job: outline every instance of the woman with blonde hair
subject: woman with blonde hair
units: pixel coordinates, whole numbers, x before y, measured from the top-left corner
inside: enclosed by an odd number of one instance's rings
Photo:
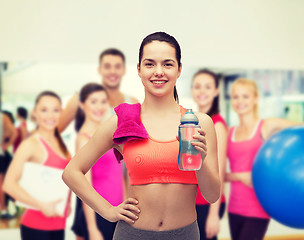
[[[226,182],[231,182],[231,189],[228,207],[230,231],[233,240],[246,240],[263,239],[266,233],[269,223],[270,218],[259,203],[254,191],[251,178],[251,172],[254,159],[258,151],[266,140],[275,133],[285,128],[299,124],[285,119],[275,118],[260,119],[258,109],[259,94],[257,85],[254,81],[242,78],[240,78],[233,82],[231,89],[231,101],[232,107],[238,116],[239,120],[239,125],[230,128],[228,138],[228,155],[231,173],[226,173],[225,178]]]

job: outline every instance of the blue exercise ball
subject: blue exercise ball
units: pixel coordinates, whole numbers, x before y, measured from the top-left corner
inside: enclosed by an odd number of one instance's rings
[[[304,126],[297,126],[285,129],[275,134],[265,142],[256,155],[252,171],[252,179],[255,192],[259,201],[266,212],[274,219],[287,226],[295,228],[304,228]]]

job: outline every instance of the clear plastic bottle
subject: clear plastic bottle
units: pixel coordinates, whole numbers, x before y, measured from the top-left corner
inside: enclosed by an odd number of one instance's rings
[[[190,143],[194,141],[200,141],[196,139],[193,139],[193,135],[199,135],[197,130],[200,129],[199,121],[197,117],[191,109],[187,109],[186,113],[181,117],[178,134],[179,138],[179,152],[178,161],[179,169],[187,171],[200,170],[202,162],[201,155],[197,149]]]

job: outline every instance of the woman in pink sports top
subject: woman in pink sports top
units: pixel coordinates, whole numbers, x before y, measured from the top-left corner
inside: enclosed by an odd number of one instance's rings
[[[218,170],[216,137],[213,123],[210,117],[202,113],[196,113],[202,127],[198,134],[193,137],[199,141],[191,142],[199,152],[204,160],[200,170],[186,173],[178,169],[178,142],[176,138],[181,116],[181,108],[177,101],[176,83],[181,73],[182,68],[181,59],[181,49],[175,38],[164,32],[155,32],[144,38],[139,49],[139,61],[137,66],[138,74],[144,87],[145,98],[142,104],[131,105],[125,104],[118,106],[119,111],[112,117],[98,128],[96,132],[86,145],[75,155],[67,166],[63,174],[63,179],[66,183],[76,194],[99,214],[109,221],[114,222],[118,221],[113,238],[115,240],[169,239],[180,240],[199,240],[199,232],[196,220],[195,202],[198,186],[207,201],[212,203],[218,200],[220,193],[220,180]],[[94,164],[99,157],[111,149],[114,148],[122,154],[125,160],[132,155],[126,162],[127,169],[129,173],[131,185],[128,194],[129,198],[119,205],[114,206],[96,192],[90,185],[84,175]],[[112,138],[116,130],[121,130],[122,138],[141,133],[146,133],[144,138],[139,138],[125,142],[119,142]],[[153,176],[140,175],[141,170],[151,170]],[[141,179],[137,184],[133,183],[134,177],[139,175]],[[122,129],[117,126],[122,122],[126,128]],[[186,183],[185,174],[191,180]],[[168,144],[174,147],[165,148]],[[132,149],[132,144],[137,146]],[[206,152],[206,141],[208,148]]]
[[[50,91],[46,91],[39,94],[36,100],[35,107],[33,112],[38,124],[36,132],[21,143],[16,152],[7,173],[4,183],[3,189],[16,200],[32,207],[37,210],[27,209],[24,213],[21,222],[21,236],[22,240],[36,240],[41,239],[60,240],[64,240],[64,232],[66,220],[68,212],[69,202],[64,215],[57,214],[56,206],[61,200],[50,202],[43,202],[35,198],[25,191],[18,183],[21,177],[24,166],[26,162],[30,162],[60,169],[64,169],[68,162],[70,155],[65,145],[58,132],[57,127],[61,112],[61,102],[58,95]]]
[[[258,112],[258,87],[254,81],[241,78],[233,82],[231,89],[231,102],[233,110],[237,113],[239,120],[239,126],[230,127],[228,139],[228,154],[231,172],[225,174],[225,181],[231,182],[231,189],[228,207],[229,217],[229,221],[231,236],[233,240],[246,240],[263,239],[267,230],[269,222],[269,217],[262,207],[259,203],[254,192],[251,179],[251,172],[254,159],[256,154],[264,142],[274,133],[290,126],[298,124],[287,120],[277,118],[259,119]]]
[[[79,96],[79,107],[76,115],[75,124],[75,128],[78,133],[76,141],[76,153],[88,142],[100,124],[106,117],[109,110],[108,96],[104,87],[96,83],[88,83],[82,87]],[[96,162],[90,171],[86,175],[87,178],[97,192],[114,206],[121,204],[123,200],[123,180],[122,165],[117,162],[112,148]],[[108,240],[112,240],[116,224],[108,221],[97,214],[86,204],[77,198],[77,204],[74,222],[72,228],[78,239],[91,240],[89,239],[99,240],[103,239]]]
[[[201,69],[194,74],[191,88],[192,96],[198,107],[199,112],[206,113],[212,118],[215,128],[217,138],[219,170],[222,183],[223,183],[226,170],[227,148],[228,129],[225,120],[221,117],[219,107],[219,75],[207,69]],[[225,198],[223,193],[224,183],[221,188],[222,197],[218,201],[213,204],[209,204],[203,197],[199,190],[196,199],[196,207],[198,219],[198,224],[200,231],[200,239],[203,240],[207,239],[216,240],[220,229],[220,219],[224,215],[225,209]]]

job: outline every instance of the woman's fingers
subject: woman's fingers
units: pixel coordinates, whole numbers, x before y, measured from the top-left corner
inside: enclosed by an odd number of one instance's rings
[[[191,142],[191,144],[195,147],[197,148],[195,149],[201,150],[205,152],[207,152],[207,148],[205,144],[200,142]]]
[[[193,135],[193,139],[196,139],[203,143],[204,143],[205,146],[207,144],[206,139],[206,137],[202,135]]]
[[[121,214],[125,216],[134,221],[138,219],[138,216],[133,212],[129,210],[121,209],[120,214]]]
[[[136,206],[138,203],[137,199],[129,198],[126,200],[120,205],[119,206],[118,210],[119,216],[120,219],[128,223],[133,224],[138,218],[138,214],[140,213],[140,209]]]
[[[206,135],[205,131],[204,131],[201,129],[196,130],[198,131],[199,135],[193,135],[193,139],[195,140],[197,140],[190,143],[199,151],[204,155],[208,154],[207,153],[207,149],[206,144],[207,144],[205,136]]]
[[[128,217],[124,215],[120,215],[120,219],[118,220],[122,220],[126,222],[126,223],[133,224],[135,223],[135,221]]]
[[[138,204],[138,201],[136,199],[132,198],[129,198],[125,200],[124,203],[127,204],[136,204],[134,205]]]
[[[126,204],[126,206],[125,204],[123,208],[126,210],[130,210],[137,213],[140,213],[140,209],[137,207],[131,204]]]
[[[206,132],[204,130],[200,129],[198,129],[198,133],[199,131],[200,135],[205,136],[206,134]]]

